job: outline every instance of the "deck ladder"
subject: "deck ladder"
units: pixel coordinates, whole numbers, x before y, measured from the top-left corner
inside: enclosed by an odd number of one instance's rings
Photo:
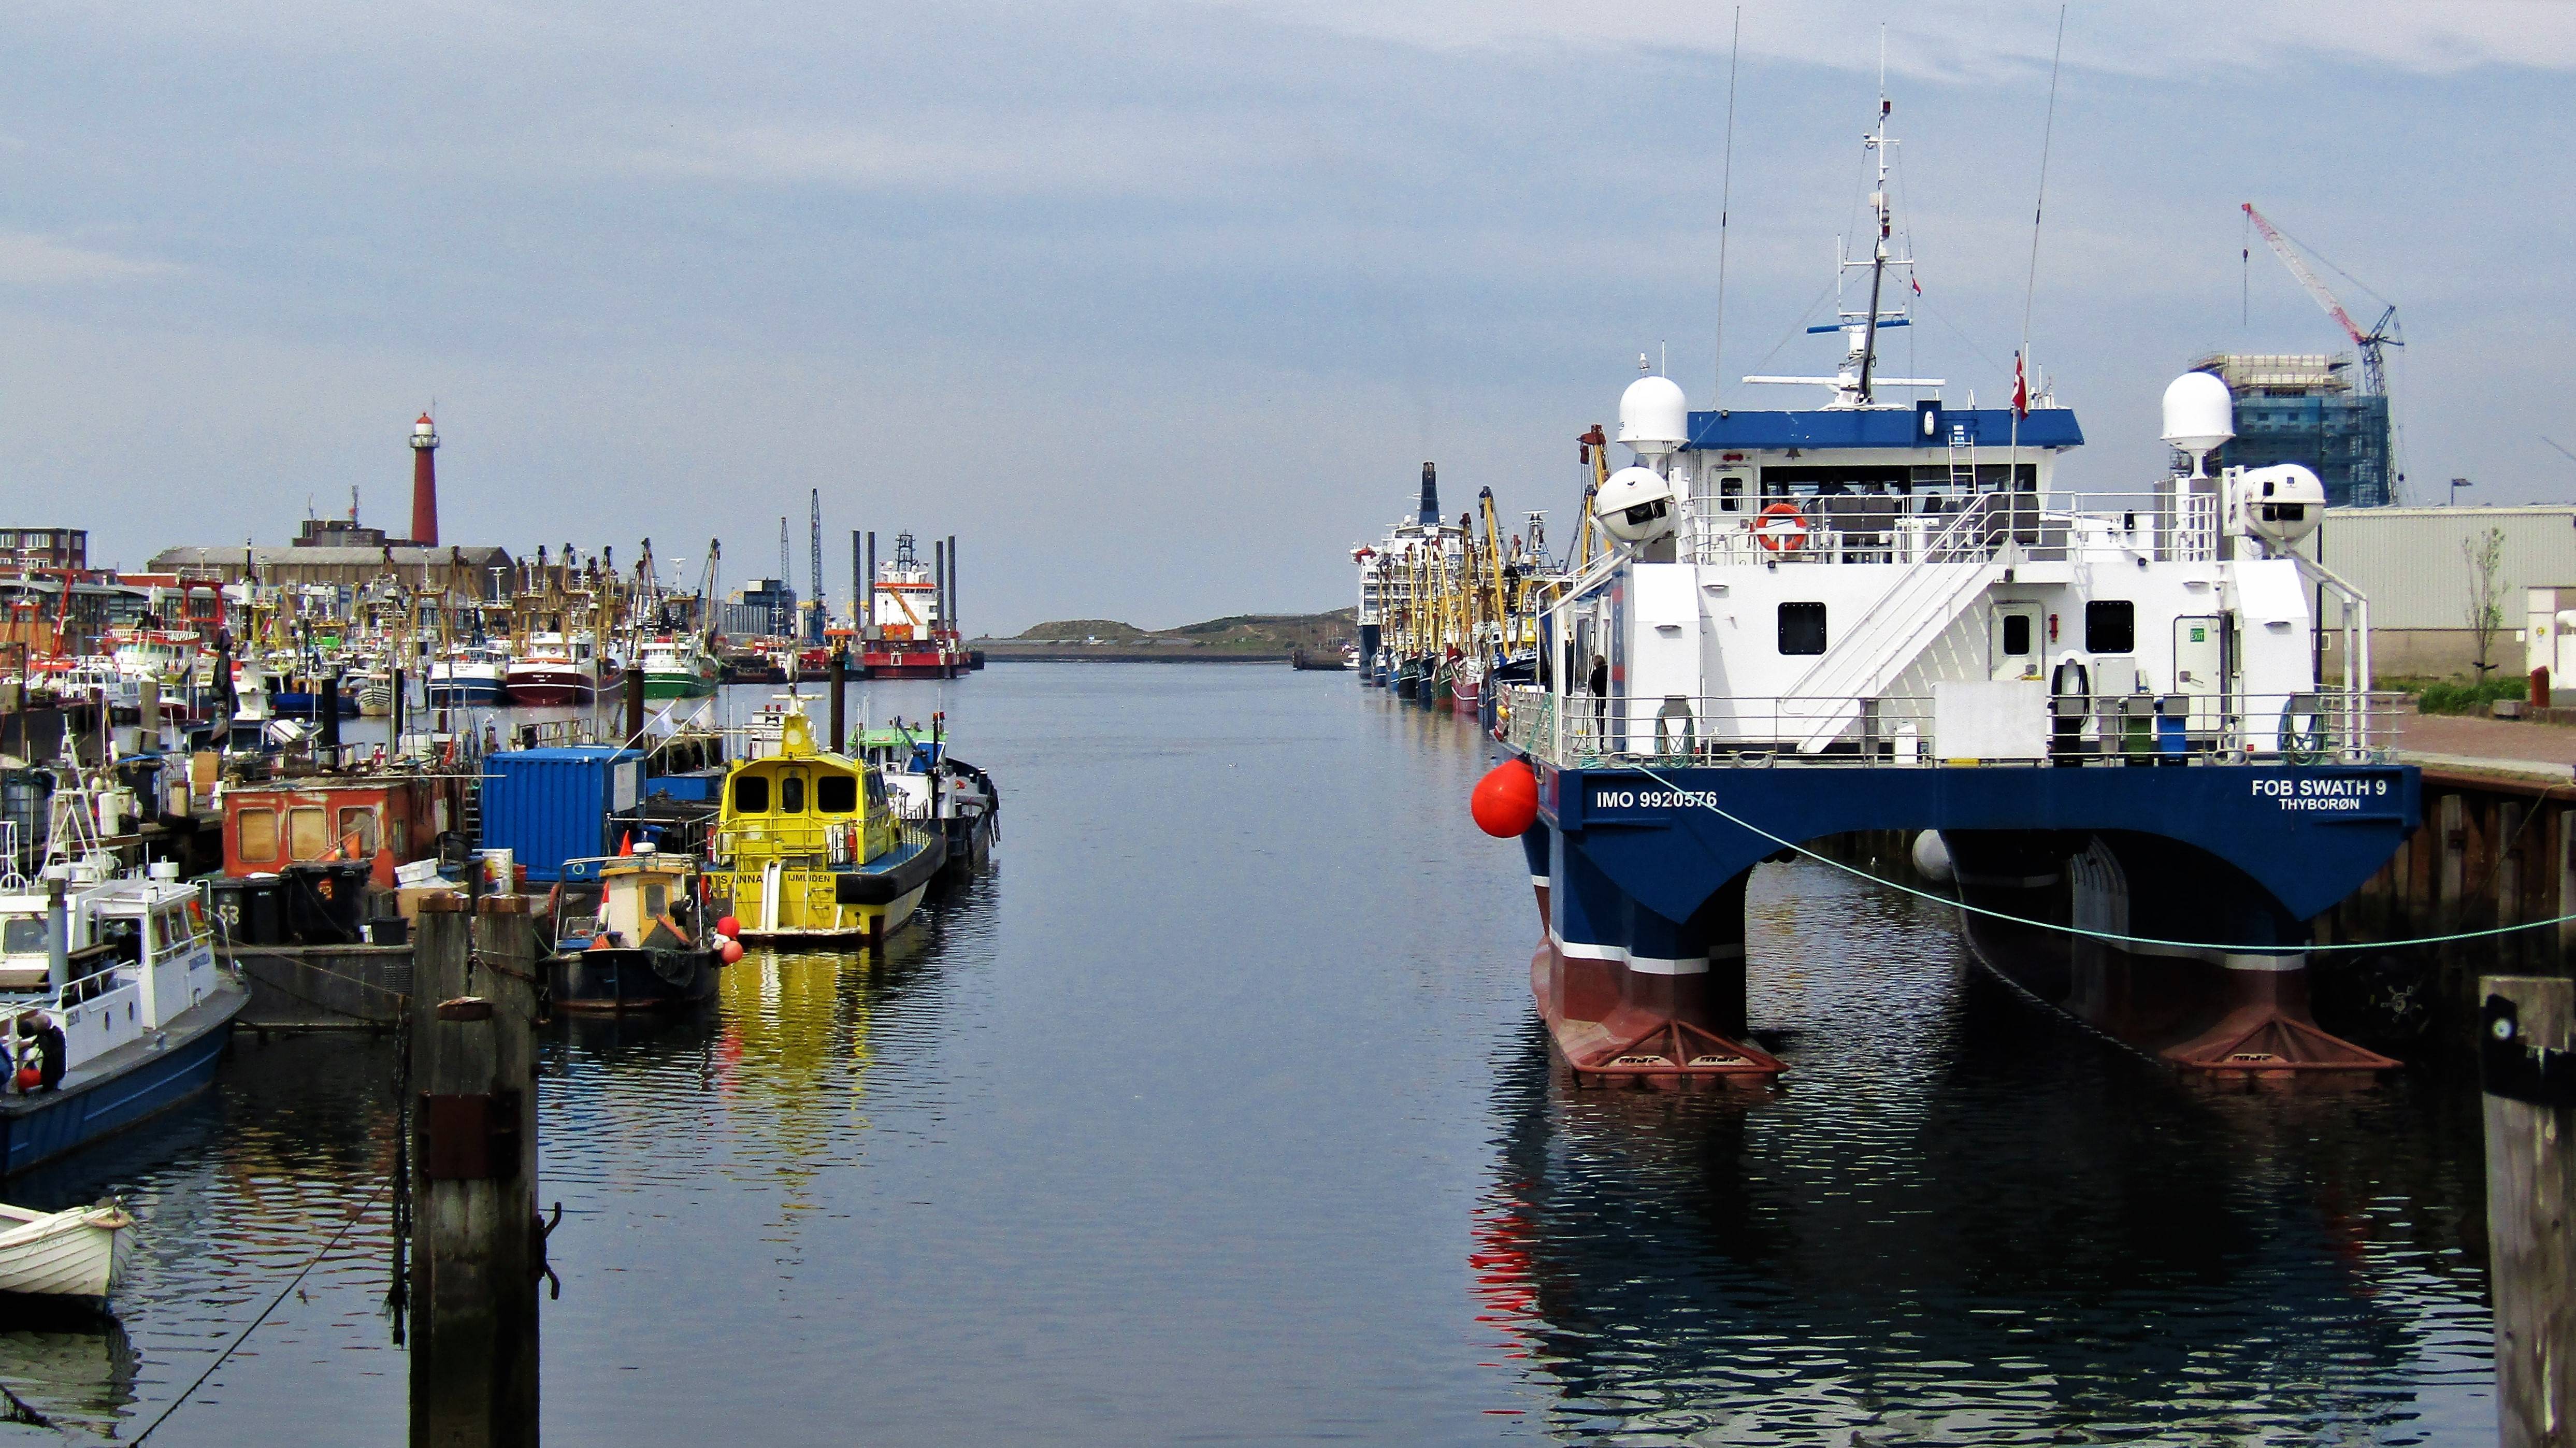
[[[1792,687],[1789,698],[1819,705],[1819,712],[1801,721],[1798,749],[1804,754],[1821,751],[1860,718],[1865,702],[1878,696],[2002,575],[2005,567],[1979,545],[1991,509],[1986,499],[2005,500],[2005,494],[1975,496],[1924,548],[1920,559],[1865,613],[1859,623]]]

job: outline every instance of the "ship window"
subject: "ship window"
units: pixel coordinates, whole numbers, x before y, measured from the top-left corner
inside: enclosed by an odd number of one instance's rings
[[[867,778],[867,796],[870,812],[876,814],[882,814],[885,809],[886,796],[881,776],[871,773]]]
[[[669,909],[668,886],[658,883],[646,885],[644,893],[646,917],[657,917],[663,915]]]
[[[822,813],[847,814],[857,809],[857,777],[847,774],[827,774],[816,780],[816,809]]]
[[[11,916],[0,927],[0,952],[13,955],[43,952],[48,949],[46,920],[38,917]]]
[[[237,848],[239,856],[244,862],[257,863],[275,862],[278,855],[278,824],[275,810],[262,808],[241,810],[237,818]]]
[[[2003,621],[2003,653],[2008,656],[2028,656],[2031,652],[2032,618],[2027,614],[2014,613],[2005,615]]]
[[[734,806],[737,813],[748,814],[767,813],[770,806],[770,791],[768,777],[759,775],[745,774],[737,777],[734,786]]]
[[[2135,619],[2133,602],[2124,600],[2088,601],[2085,612],[2086,650],[2091,653],[2126,654],[2134,651]]]
[[[379,848],[377,813],[374,806],[343,807],[338,814],[338,838],[347,847],[352,858],[372,857]]]
[[[318,859],[331,848],[332,841],[323,809],[319,807],[297,807],[288,811],[288,847],[290,859],[297,861],[310,861]]]
[[[779,812],[784,813],[803,813],[805,808],[805,781],[802,775],[790,773],[781,777],[779,784]]]
[[[1821,602],[1790,602],[1780,604],[1778,610],[1778,651],[1783,655],[1822,655],[1827,649],[1827,606]]]

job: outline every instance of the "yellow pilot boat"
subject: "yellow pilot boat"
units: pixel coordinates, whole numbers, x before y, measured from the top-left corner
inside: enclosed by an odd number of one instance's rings
[[[798,946],[881,942],[913,915],[945,854],[920,826],[898,819],[879,771],[864,761],[816,748],[809,719],[797,708],[781,716],[776,751],[735,763],[726,778],[708,878],[717,913],[734,916],[743,941]]]

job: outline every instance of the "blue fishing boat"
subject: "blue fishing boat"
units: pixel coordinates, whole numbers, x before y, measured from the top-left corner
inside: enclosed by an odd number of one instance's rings
[[[0,895],[0,1057],[5,1057],[8,1078],[0,1087],[0,1175],[21,1171],[133,1126],[207,1088],[249,993],[215,958],[214,940],[194,889],[178,882],[168,865],[145,877],[106,878],[87,862],[56,863],[37,887]]]

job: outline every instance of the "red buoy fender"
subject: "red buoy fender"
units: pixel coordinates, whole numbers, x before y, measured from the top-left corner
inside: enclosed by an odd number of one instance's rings
[[[1537,821],[1539,787],[1527,763],[1514,759],[1497,766],[1479,781],[1471,796],[1471,813],[1480,829],[1496,838],[1519,838]]]
[[[738,936],[740,932],[740,925],[736,916],[726,915],[718,920],[714,928],[717,934],[730,939]]]

